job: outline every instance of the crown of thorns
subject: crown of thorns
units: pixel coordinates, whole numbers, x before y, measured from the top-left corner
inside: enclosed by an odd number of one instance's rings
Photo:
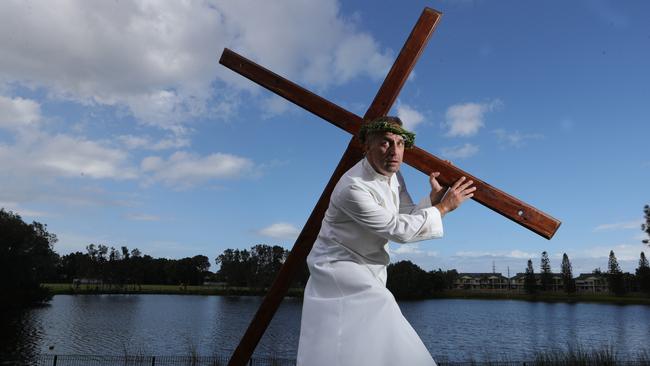
[[[381,132],[390,132],[402,136],[404,140],[404,145],[406,148],[410,148],[414,145],[415,137],[415,133],[406,130],[398,123],[402,122],[396,117],[380,117],[380,118],[365,124],[361,128],[359,134],[359,138],[362,143],[366,143],[367,137],[371,134]]]

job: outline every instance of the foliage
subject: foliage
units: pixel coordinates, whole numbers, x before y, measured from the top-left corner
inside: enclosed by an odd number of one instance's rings
[[[544,292],[552,289],[553,277],[547,252],[543,250],[541,257],[540,269],[541,273],[540,276],[541,288]]]
[[[388,272],[387,287],[397,299],[415,299],[424,298],[432,292],[433,286],[426,271],[410,261],[406,260],[389,265]]]
[[[454,282],[457,278],[458,274],[456,270],[443,271],[442,269],[427,272],[410,261],[406,260],[390,264],[387,269],[387,282],[386,286],[393,294],[398,299],[422,299],[432,297],[446,290],[453,288]]]
[[[525,271],[524,286],[524,290],[529,294],[533,294],[537,292],[537,283],[534,272],[532,261],[533,260],[529,259],[527,265],[527,267]]]
[[[624,276],[617,261],[615,254],[612,249],[609,255],[608,268],[607,277],[609,288],[611,292],[617,295],[622,295],[626,293],[625,285]]]
[[[642,291],[650,295],[650,266],[648,261],[643,251],[640,254],[639,266],[636,270],[636,274],[640,289]]]
[[[36,222],[26,224],[18,214],[0,208],[0,291],[2,291],[2,300],[0,300],[0,309],[14,308],[46,301],[50,298],[49,292],[44,288],[40,287],[40,283],[53,275],[57,256],[51,247],[57,240],[55,235],[48,232],[46,225]]]
[[[565,292],[571,294],[576,292],[576,285],[575,280],[572,273],[572,266],[567,254],[565,252],[563,255],[562,266],[561,270],[563,283]]]
[[[648,236],[650,238],[650,206],[646,205],[643,208],[643,214],[645,219],[645,223],[641,225],[641,230],[643,230]],[[644,239],[643,238],[643,243],[648,244],[650,244],[650,239]]]
[[[395,117],[390,117],[384,116],[363,125],[362,126],[359,133],[359,138],[362,143],[366,143],[368,136],[369,136],[375,133],[380,133],[389,132],[403,137],[404,141],[404,145],[406,148],[410,148],[414,145],[415,137],[414,133],[406,130],[394,121]]]
[[[227,283],[230,286],[242,286],[262,288],[270,287],[281,267],[288,257],[289,251],[279,246],[271,246],[264,244],[259,244],[254,246],[250,250],[227,249],[215,259],[216,264],[221,266],[216,275],[218,281]],[[294,277],[294,286],[303,287],[307,281],[308,273],[306,265],[299,269],[299,273]]]
[[[101,244],[89,244],[86,248],[86,253],[76,252],[61,257],[57,269],[58,281],[79,283],[90,281],[94,283],[97,288],[120,288],[126,285],[154,284],[195,285],[202,284],[204,278],[210,274],[209,270],[210,264],[208,257],[200,255],[178,259],[154,258],[148,255],[143,255],[137,248],[130,251],[125,245],[118,249]]]

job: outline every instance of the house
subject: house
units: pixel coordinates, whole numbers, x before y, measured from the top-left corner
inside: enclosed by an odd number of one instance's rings
[[[587,273],[581,273],[575,280],[576,287],[576,291],[580,293],[599,293],[603,292],[605,293],[609,291],[608,284],[605,275],[601,274]]]
[[[454,288],[459,289],[475,290],[478,289],[491,289],[489,290],[501,289],[506,290],[508,287],[509,279],[500,273],[460,273],[454,283]]]
[[[511,284],[510,288],[514,290],[525,291],[525,283],[526,273],[518,273],[511,279],[510,284]],[[562,274],[558,273],[551,273],[551,278],[552,278],[550,286],[549,291],[563,291],[564,287],[562,276]],[[538,288],[541,288],[541,273],[536,273],[534,274]]]

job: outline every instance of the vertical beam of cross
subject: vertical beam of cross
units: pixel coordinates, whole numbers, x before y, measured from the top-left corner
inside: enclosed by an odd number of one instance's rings
[[[304,263],[319,232],[324,214],[329,204],[329,199],[334,188],[340,177],[364,156],[357,140],[353,137],[311,214],[307,222],[303,228],[286,260],[230,360],[228,366],[244,366],[251,356],[287,292],[291,282],[297,271]],[[387,114],[416,63],[442,14],[430,8],[425,8],[412,31],[364,117],[364,122]]]

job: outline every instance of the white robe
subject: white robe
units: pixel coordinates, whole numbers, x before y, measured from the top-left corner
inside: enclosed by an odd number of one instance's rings
[[[435,362],[415,331],[403,316],[393,296],[386,288],[386,268],[390,260],[386,249],[388,241],[403,243],[443,237],[441,215],[426,196],[418,206],[414,205],[398,173],[389,178],[378,174],[364,158],[346,173],[335,187],[317,239],[307,259],[310,275],[305,289],[297,361],[298,366],[394,365],[429,366]]]

